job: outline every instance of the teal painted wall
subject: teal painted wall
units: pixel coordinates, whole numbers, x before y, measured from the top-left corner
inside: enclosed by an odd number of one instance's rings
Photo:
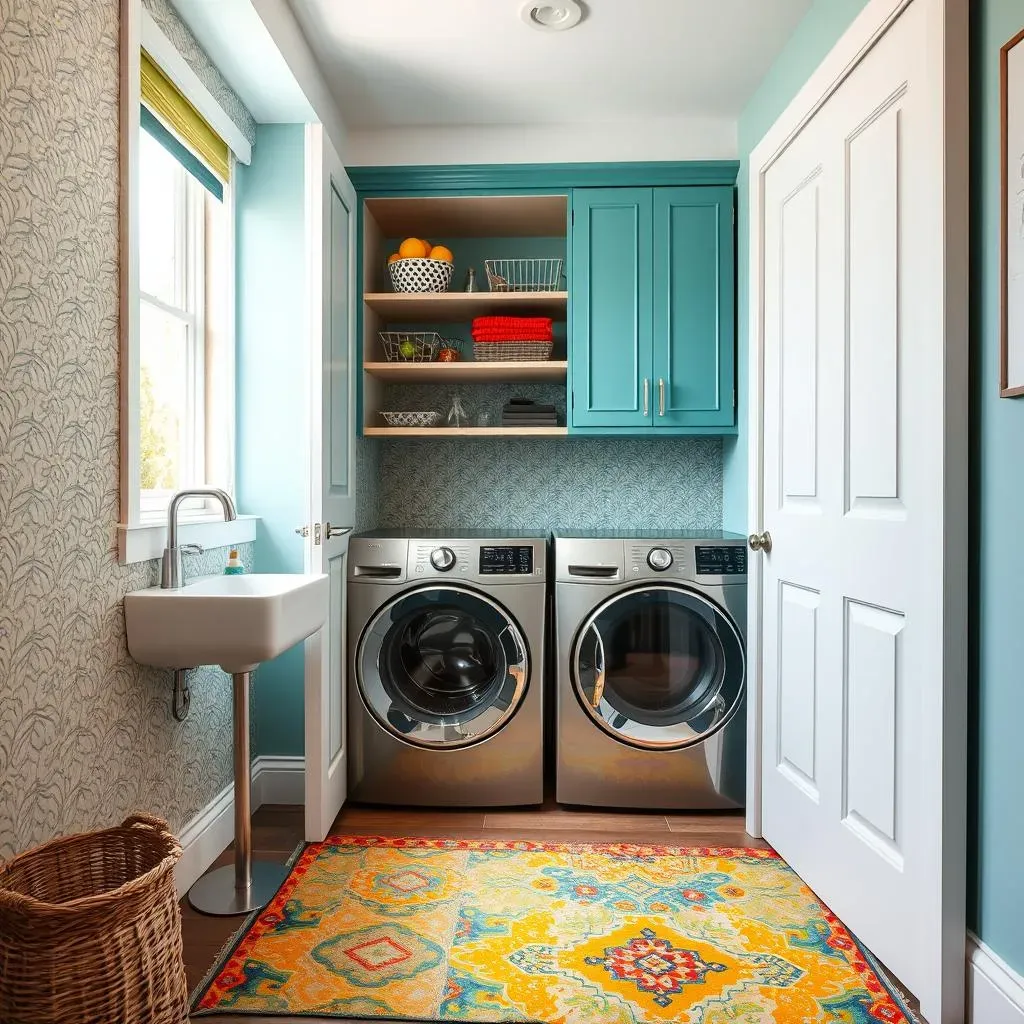
[[[737,261],[738,330],[737,337],[738,437],[725,440],[723,452],[723,513],[725,529],[747,533],[747,356],[749,244],[748,174],[750,153],[866,4],[866,0],[816,0],[767,74],[741,116],[738,127],[738,144],[741,164],[738,178]]]
[[[300,125],[259,125],[251,166],[238,165],[236,180],[237,270],[237,485],[240,507],[261,517],[257,525],[255,572],[303,572],[303,545],[293,530],[306,518],[306,478],[303,460],[297,456],[308,448],[304,435],[306,411],[304,361],[300,356],[305,320],[304,127]],[[278,658],[259,667],[254,682],[254,751],[293,756],[303,753],[303,647],[299,645]]]
[[[975,932],[1018,972],[1024,972],[1024,890],[1020,874],[1021,850],[1024,845],[1024,803],[1019,792],[1024,774],[1024,746],[1020,739],[1024,662],[1024,632],[1021,628],[1021,581],[1024,577],[1024,551],[1018,541],[1024,495],[1020,456],[1024,445],[1024,399],[999,399],[1000,156],[998,55],[1000,47],[1024,27],[1024,4],[1019,0],[977,0],[972,6],[972,314],[971,337],[972,369],[972,580],[972,718],[973,818],[975,887],[971,918]]]

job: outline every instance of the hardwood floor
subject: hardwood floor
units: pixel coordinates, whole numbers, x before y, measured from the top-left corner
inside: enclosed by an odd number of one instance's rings
[[[461,839],[531,839],[541,841],[628,842],[670,845],[768,848],[767,844],[745,834],[743,813],[662,814],[627,812],[601,812],[564,808],[550,801],[540,808],[507,810],[434,810],[345,806],[333,825],[332,834],[369,834],[419,836],[443,836]],[[198,985],[241,924],[242,918],[220,918],[201,915],[181,900],[185,960],[190,991]],[[295,806],[263,806],[253,817],[254,858],[284,863],[303,839],[303,809]],[[265,1024],[269,1018],[242,1015],[212,1019],[250,1024]],[[230,846],[212,866],[216,867],[233,862]],[[285,1024],[309,1018],[272,1018]],[[195,1022],[211,1018],[192,1018]]]

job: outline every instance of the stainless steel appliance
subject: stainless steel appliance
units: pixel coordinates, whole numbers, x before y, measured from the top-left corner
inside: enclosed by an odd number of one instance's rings
[[[468,534],[449,536],[373,531],[356,535],[350,540],[348,580],[349,734],[349,796],[356,801],[398,805],[445,806],[492,806],[540,803],[543,799],[543,681],[548,545],[546,537]]]
[[[704,809],[742,806],[745,792],[745,704],[746,540],[733,534],[638,534],[604,536],[559,534],[554,540],[557,671],[556,730],[556,795],[559,802],[580,805],[640,808]]]

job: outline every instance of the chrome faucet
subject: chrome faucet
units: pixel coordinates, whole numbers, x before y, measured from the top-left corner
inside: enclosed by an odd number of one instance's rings
[[[167,545],[163,552],[162,560],[161,589],[178,589],[183,586],[181,556],[184,551],[188,553],[202,553],[202,548],[197,545],[187,545],[179,546],[177,535],[178,526],[177,519],[179,507],[184,500],[193,497],[213,497],[219,500],[223,508],[225,521],[232,521],[238,517],[232,497],[225,491],[218,488],[195,488],[178,491],[173,495],[168,508],[167,537]]]

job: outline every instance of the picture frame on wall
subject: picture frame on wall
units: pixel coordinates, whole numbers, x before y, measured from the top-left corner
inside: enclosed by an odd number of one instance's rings
[[[1000,397],[1024,397],[1024,29],[1000,49],[1001,132],[1001,370]]]

